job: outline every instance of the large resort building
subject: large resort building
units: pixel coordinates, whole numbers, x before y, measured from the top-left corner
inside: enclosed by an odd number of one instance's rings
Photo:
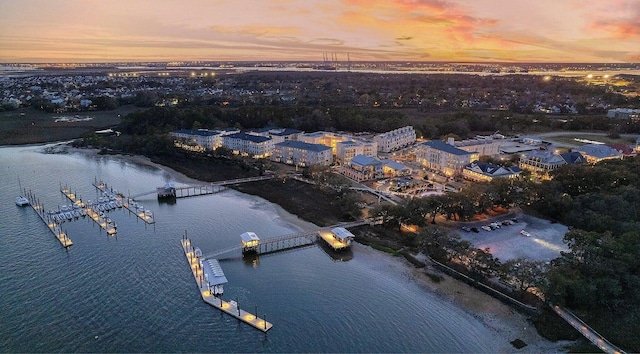
[[[336,162],[343,164],[349,163],[350,159],[357,155],[363,155],[373,157],[377,157],[377,144],[374,142],[344,134],[320,131],[312,133],[300,135],[298,140],[313,144],[322,144],[331,147],[332,153],[336,158]]]
[[[412,126],[407,126],[374,136],[373,140],[377,145],[377,150],[380,152],[384,152],[386,153],[403,148],[415,143],[416,139],[416,132]]]
[[[433,140],[418,145],[416,153],[416,162],[420,164],[424,168],[441,173],[448,177],[457,176],[462,175],[463,169],[472,162],[478,160],[479,154],[476,152],[467,152],[443,141]]]
[[[600,144],[587,144],[574,149],[573,150],[581,153],[585,158],[587,163],[596,163],[604,160],[613,159],[623,159],[623,154],[619,151],[612,148],[608,146]]]
[[[239,133],[239,130],[231,128],[232,129],[221,130],[195,129],[183,129],[169,133],[170,135],[176,138],[175,145],[188,150],[197,151],[210,151],[216,149],[222,145],[222,136],[230,134]]]
[[[271,155],[271,160],[287,164],[304,167],[314,165],[322,165],[327,166],[331,164],[332,160],[332,152],[330,147],[320,144],[313,144],[292,140],[289,140],[274,144],[274,149]]]
[[[265,158],[270,156],[274,147],[273,139],[271,137],[267,137],[242,133],[234,134],[223,136],[222,146],[233,151],[234,154],[238,154],[255,158]]]

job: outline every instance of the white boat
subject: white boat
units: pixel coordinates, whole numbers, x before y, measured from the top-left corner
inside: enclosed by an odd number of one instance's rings
[[[116,208],[117,207],[115,201],[111,201],[110,200],[109,205],[112,210]]]
[[[68,220],[72,220],[73,219],[73,215],[72,212],[67,212],[64,214],[65,216]]]
[[[116,202],[116,206],[119,208],[122,208],[123,206],[123,202],[121,200],[117,200]]]
[[[29,199],[23,196],[18,196],[15,201],[16,205],[21,207],[26,206],[30,204]]]
[[[73,211],[73,215],[75,218],[79,218],[81,215],[79,210],[75,210]]]

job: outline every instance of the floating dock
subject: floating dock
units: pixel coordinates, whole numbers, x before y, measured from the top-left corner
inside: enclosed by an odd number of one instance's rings
[[[106,218],[101,216],[99,211],[95,210],[92,206],[87,205],[80,199],[78,199],[74,193],[72,193],[68,187],[61,187],[61,191],[73,204],[78,206],[84,210],[87,216],[92,220],[109,235],[115,235],[117,232],[116,225]]]
[[[97,189],[101,192],[106,195],[113,196],[117,202],[122,203],[123,207],[147,224],[154,224],[155,222],[154,216],[152,212],[148,210],[142,208],[131,198],[124,198],[122,194],[118,193],[111,188],[108,187],[106,182],[99,180],[95,179],[93,185]]]
[[[187,260],[189,263],[192,273],[200,292],[203,301],[212,306],[240,320],[265,333],[274,326],[265,320],[266,316],[260,319],[257,315],[257,309],[255,314],[250,313],[241,309],[238,303],[234,301],[225,301],[220,297],[214,296],[205,281],[204,273],[200,264],[201,258],[195,255],[195,249],[192,247],[190,239],[182,237],[181,244]]]
[[[31,192],[25,193],[26,197],[29,201],[29,204],[52,233],[61,244],[62,246],[66,248],[70,247],[73,243],[62,229],[59,224],[47,217],[45,213],[44,208],[37,200],[33,194]]]

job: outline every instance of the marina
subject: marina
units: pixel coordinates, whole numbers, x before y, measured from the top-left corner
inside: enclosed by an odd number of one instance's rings
[[[208,281],[210,277],[206,273],[202,262],[207,260],[202,257],[200,250],[191,246],[191,240],[184,235],[181,241],[181,245],[191,269],[192,274],[198,286],[199,291],[203,301],[212,306],[265,333],[274,326],[266,320],[266,315],[263,315],[263,318],[258,317],[257,308],[253,314],[241,309],[238,301],[225,301],[220,297],[216,295],[216,289],[212,289]],[[227,282],[225,277],[224,282]],[[215,264],[218,264],[216,260]]]
[[[71,214],[73,217],[73,212],[77,212],[78,217],[82,215],[79,209],[94,222],[109,235],[113,235],[117,234],[117,224],[104,214],[105,208],[105,202],[94,204],[84,203],[81,199],[77,198],[76,194],[71,192],[69,188],[65,186],[60,189],[61,193],[67,197],[72,203],[72,211],[68,211],[67,214]],[[109,209],[112,207],[109,204]]]
[[[25,192],[26,197],[24,196],[21,197],[26,199],[28,203],[26,205],[24,200],[21,200],[22,207],[27,205],[31,206],[36,213],[45,224],[47,227],[60,243],[63,247],[67,248],[74,244],[68,237],[66,232],[62,230],[61,226],[53,220],[44,212],[44,208],[42,204],[41,205],[31,192]],[[16,204],[18,204],[18,200],[16,200]]]
[[[143,221],[147,224],[155,224],[154,214],[149,210],[145,208],[130,197],[126,198],[123,195],[112,188],[108,187],[107,183],[101,180],[94,179],[93,186],[105,195],[105,197],[118,206],[122,206],[139,219]]]

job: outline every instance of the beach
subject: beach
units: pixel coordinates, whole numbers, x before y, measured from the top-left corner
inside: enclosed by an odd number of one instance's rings
[[[355,243],[353,247],[354,256],[375,259],[379,262],[383,259],[385,267],[392,273],[416,283],[425,291],[437,294],[444,301],[449,302],[469,313],[504,340],[503,352],[526,352],[547,353],[567,351],[564,348],[572,342],[551,342],[540,336],[526,315],[520,313],[496,299],[475,288],[444,274],[441,281],[436,283],[427,276],[424,269],[416,268],[402,257],[396,257],[361,244]],[[109,155],[109,158],[121,160],[139,165],[156,168],[163,171],[169,178],[173,182],[188,184],[198,184],[207,183],[190,178],[170,168],[153,162],[142,156],[116,155]],[[271,208],[286,225],[300,231],[313,230],[319,228],[314,224],[304,220],[288,212],[278,205],[267,201],[257,196],[250,196],[259,207]],[[509,343],[517,339],[524,341],[528,346],[518,350]],[[97,155],[97,150],[73,149],[69,152]],[[437,270],[429,269],[430,272],[441,274]]]

